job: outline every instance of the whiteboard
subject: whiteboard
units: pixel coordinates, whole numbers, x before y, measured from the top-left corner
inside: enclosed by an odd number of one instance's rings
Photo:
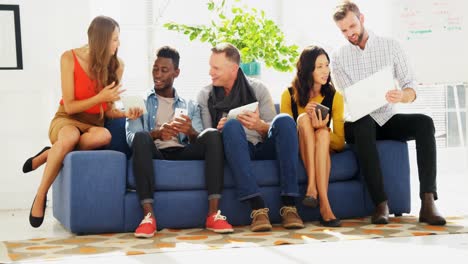
[[[429,84],[443,84],[468,82],[468,0],[354,0],[365,17],[364,27],[380,36],[394,38],[401,44],[410,61],[418,83]],[[308,0],[279,0],[280,6],[278,13],[282,14],[279,20],[289,43],[297,44],[301,50],[305,47],[312,44],[322,46],[330,54],[343,45],[348,44],[332,19],[332,13],[338,1]]]
[[[468,9],[468,1],[464,0],[394,0],[391,6],[393,16],[392,35],[401,43],[413,66],[417,81],[424,84],[447,83],[458,83],[468,81],[468,15],[466,12]]]

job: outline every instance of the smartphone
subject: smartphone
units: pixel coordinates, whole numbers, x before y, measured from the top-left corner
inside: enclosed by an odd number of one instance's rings
[[[321,113],[322,119],[325,119],[327,114],[329,113],[329,108],[321,104],[317,104],[315,109],[316,111],[317,117],[319,117],[319,110]]]
[[[188,110],[185,108],[175,108],[174,118],[175,116],[176,118],[181,116],[182,115],[188,115]]]

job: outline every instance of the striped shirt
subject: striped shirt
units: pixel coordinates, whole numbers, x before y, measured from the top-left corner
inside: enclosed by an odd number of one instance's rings
[[[340,48],[333,54],[332,63],[332,71],[334,84],[337,88],[342,90],[346,100],[346,88],[361,80],[370,76],[387,66],[392,66],[393,76],[398,82],[400,89],[413,88],[416,92],[415,85],[414,75],[408,60],[399,43],[395,40],[378,36],[368,30],[369,37],[364,50],[350,43]],[[381,127],[395,114],[395,109],[394,104],[389,103],[369,114]]]

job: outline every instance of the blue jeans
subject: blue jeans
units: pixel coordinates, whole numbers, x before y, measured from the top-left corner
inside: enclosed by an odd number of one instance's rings
[[[255,176],[252,172],[252,167],[251,160],[276,160],[280,171],[281,196],[286,196],[299,197],[297,173],[298,161],[298,142],[296,125],[293,119],[289,115],[281,114],[275,117],[272,122],[266,138],[263,143],[259,143],[255,145],[247,141],[246,134],[242,125],[239,121],[234,119],[226,122],[223,129],[223,140],[226,159],[233,173],[234,179],[237,186],[239,200],[243,201],[250,198],[261,195]]]

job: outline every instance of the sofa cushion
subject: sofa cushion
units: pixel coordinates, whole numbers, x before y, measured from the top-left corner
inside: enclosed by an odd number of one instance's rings
[[[335,153],[331,155],[331,169],[329,182],[336,182],[349,180],[354,179],[358,177],[359,168],[358,163],[356,157],[350,148],[346,147],[343,151],[339,153]]]

